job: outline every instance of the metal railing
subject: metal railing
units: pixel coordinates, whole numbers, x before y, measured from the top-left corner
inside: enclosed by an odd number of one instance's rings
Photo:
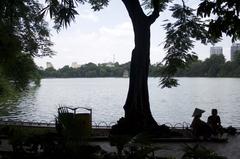
[[[30,121],[30,120],[22,120],[5,119],[1,119],[0,117],[0,125],[8,125],[25,126],[42,127],[55,127],[55,121],[47,121],[43,120],[39,121],[35,120]],[[116,122],[97,121],[92,121],[92,128],[101,129],[111,129],[112,126],[116,124]],[[171,129],[186,129],[190,127],[190,123],[185,122],[179,123],[175,123],[173,124],[169,122],[165,123],[159,123],[159,125],[163,125],[163,124],[167,126]],[[234,127],[239,131],[240,131],[240,127]]]

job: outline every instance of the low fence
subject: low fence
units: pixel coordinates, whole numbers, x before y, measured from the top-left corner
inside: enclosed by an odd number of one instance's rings
[[[25,121],[27,120],[22,121],[18,120],[6,119],[0,119],[0,125],[11,125],[22,126],[37,127],[48,127],[52,128],[50,127],[54,128],[55,126],[55,122],[47,122],[43,120],[44,121]]]
[[[11,125],[22,126],[39,127],[50,127],[54,128],[55,126],[55,121],[52,121],[48,122],[43,120],[39,121],[34,121],[36,120],[31,121],[27,120],[19,121],[21,120],[5,119],[0,119],[0,125]],[[95,122],[97,121],[92,121],[92,128],[98,129],[96,128],[107,129],[111,129],[112,126],[116,124],[116,122],[109,122],[101,121]],[[162,123],[165,125],[173,129],[173,128],[180,129],[185,129],[190,127],[190,123],[184,122],[180,123],[176,123],[174,124],[167,122],[169,123]]]
[[[159,124],[161,123],[158,124],[161,125],[163,124],[173,129],[185,129],[190,127],[190,123],[185,122],[172,124],[173,123],[166,122],[168,123],[163,123]],[[92,125],[93,128],[108,128],[106,129],[110,128],[109,129],[114,125],[117,123],[116,122],[112,122],[108,123],[108,122],[101,121],[99,122],[93,122]]]
[[[7,125],[25,126],[34,127],[44,127],[55,128],[55,121],[50,121],[50,122],[42,120],[40,121],[33,120],[33,121],[26,120],[20,121],[21,120],[5,119],[0,119],[0,126]],[[116,124],[116,122],[109,122],[101,121],[95,122],[97,121],[92,121],[92,128],[95,129],[111,129],[112,126]],[[171,128],[169,129],[186,129],[190,127],[190,123],[185,122],[179,123],[172,123],[166,122],[168,123],[159,123],[159,125],[161,125],[163,124],[169,127]],[[240,131],[240,127],[236,127],[238,131]]]

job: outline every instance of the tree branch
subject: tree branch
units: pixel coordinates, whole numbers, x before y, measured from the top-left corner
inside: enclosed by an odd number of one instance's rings
[[[148,17],[149,24],[153,24],[155,21],[159,16],[160,7],[158,3],[158,0],[153,0],[153,7],[154,9],[151,15],[149,16]]]
[[[143,10],[140,4],[139,0],[122,0],[122,2],[123,2],[125,6],[132,21],[135,22],[141,19],[142,21],[142,18],[146,18],[147,17],[143,11]]]
[[[159,11],[154,9],[154,10],[150,16],[148,18],[150,24],[153,24],[155,21],[159,16]]]

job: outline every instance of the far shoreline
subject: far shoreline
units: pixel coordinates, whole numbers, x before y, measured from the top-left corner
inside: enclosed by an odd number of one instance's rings
[[[80,78],[82,79],[87,78],[85,79],[89,78],[87,79],[96,78],[118,78],[125,79],[129,79],[129,77],[44,77],[40,79],[75,79]],[[231,78],[235,79],[239,79],[240,77],[191,77],[184,76],[180,77],[173,77],[178,79],[179,78],[210,78],[215,79],[213,78],[220,79],[233,79]],[[150,78],[162,78],[160,77],[147,77]]]

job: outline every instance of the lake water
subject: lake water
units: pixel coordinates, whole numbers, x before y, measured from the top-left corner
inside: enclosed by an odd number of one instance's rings
[[[128,86],[128,78],[75,78],[73,79],[42,79],[40,87],[31,89],[23,94],[16,100],[11,100],[5,103],[0,103],[0,110],[1,118],[7,118],[16,120],[37,121],[54,121],[54,117],[57,113],[58,104],[86,107],[92,108],[93,112],[93,120],[97,123],[104,121],[108,123],[115,122],[124,115],[123,108],[127,94]],[[212,108],[217,108],[223,125],[228,126],[226,125],[240,126],[240,79],[234,78],[179,78],[180,86],[169,89],[162,89],[159,86],[159,78],[149,78],[148,82],[149,86],[150,101],[152,113],[157,122],[161,124],[169,122],[173,124],[185,122],[190,123],[192,119],[191,116],[195,107],[203,109],[206,111],[203,115],[203,120],[206,120],[210,114]]]

